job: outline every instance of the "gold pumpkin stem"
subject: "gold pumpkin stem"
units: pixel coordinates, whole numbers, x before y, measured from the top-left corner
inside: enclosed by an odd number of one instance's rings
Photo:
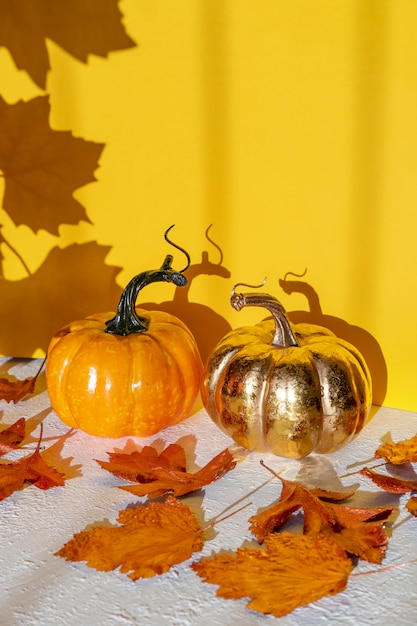
[[[238,311],[247,306],[258,306],[267,309],[271,314],[275,322],[275,334],[271,345],[281,348],[296,347],[298,343],[292,330],[284,308],[278,300],[269,294],[263,293],[235,293],[235,287],[245,284],[239,283],[233,287],[230,301],[233,308]],[[266,278],[261,286],[266,283]]]

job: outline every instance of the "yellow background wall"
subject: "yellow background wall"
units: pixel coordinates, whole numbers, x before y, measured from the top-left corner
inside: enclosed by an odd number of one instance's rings
[[[90,23],[90,35],[77,27],[86,19],[82,3],[70,2],[68,16],[41,32],[30,53],[46,69],[40,53],[42,42],[50,65],[43,82],[18,55],[18,35],[23,26],[15,9],[26,1],[15,0],[10,19],[7,42],[0,26],[0,95],[7,113],[17,110],[16,104],[38,102],[49,114],[49,127],[54,136],[75,138],[97,156],[82,164],[91,179],[64,193],[79,201],[81,214],[58,202],[41,215],[33,203],[23,215],[18,194],[5,201],[13,177],[6,172],[16,137],[0,113],[1,134],[11,138],[10,145],[0,140],[1,253],[2,257],[0,353],[18,356],[43,355],[49,337],[60,325],[82,315],[116,307],[121,288],[139,271],[159,267],[170,248],[163,240],[164,230],[175,223],[170,237],[188,250],[194,264],[185,306],[171,285],[154,285],[140,295],[139,301],[174,308],[196,332],[204,357],[226,329],[261,320],[261,310],[234,311],[228,303],[234,282],[258,284],[267,276],[266,290],[280,299],[294,320],[308,319],[326,324],[363,350],[374,378],[375,402],[416,411],[417,291],[417,75],[416,0],[128,0],[91,0],[88,10],[102,13],[103,5],[120,9]],[[107,51],[77,57],[77,38],[88,40],[109,31]],[[32,173],[44,190],[42,170],[52,169],[38,141],[39,169]],[[289,272],[300,274],[308,272],[293,285],[278,282]],[[47,20],[48,0],[39,3],[39,20]],[[29,131],[21,127],[18,134],[23,150]],[[174,266],[184,266],[182,254],[174,252]],[[222,250],[223,258],[204,233],[210,224],[209,238]],[[73,36],[74,50],[64,42]]]

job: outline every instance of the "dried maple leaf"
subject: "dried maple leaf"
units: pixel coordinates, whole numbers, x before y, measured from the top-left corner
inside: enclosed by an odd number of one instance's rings
[[[40,452],[40,438],[35,452],[19,460],[6,463],[0,463],[0,500],[5,499],[21,488],[27,483],[31,484],[42,490],[46,490],[56,486],[63,486],[65,483],[65,476],[55,468],[46,463]]]
[[[265,540],[266,550],[241,548],[233,555],[218,554],[213,558],[194,563],[192,567],[203,580],[219,586],[216,595],[229,599],[251,598],[247,605],[251,609],[278,617],[284,616],[299,606],[311,603],[327,595],[334,595],[344,590],[353,567],[352,563],[343,549],[330,539],[319,535],[314,537],[283,533],[270,535]]]
[[[396,442],[387,442],[378,447],[375,453],[375,458],[382,458],[389,463],[397,465],[409,462],[413,463],[417,462],[417,435],[409,439],[395,443]]]
[[[104,146],[74,136],[68,131],[57,131],[52,129],[49,124],[50,111],[48,97],[41,96],[25,102],[21,101],[10,105],[0,97],[0,123],[2,130],[0,137],[0,169],[3,173],[5,181],[3,207],[16,225],[25,224],[35,231],[42,228],[53,234],[58,235],[58,228],[63,223],[78,224],[80,220],[88,221],[85,209],[72,195],[75,190],[95,180],[94,172],[98,165],[98,161]]]
[[[135,451],[129,454],[125,453],[109,453],[110,462],[97,461],[103,468],[121,478],[140,483],[136,485],[126,485],[119,487],[137,496],[159,497],[171,493],[178,497],[200,489],[219,479],[227,472],[235,467],[236,462],[227,448],[217,455],[202,468],[194,473],[187,472],[185,453],[182,447],[177,444],[171,444],[158,455],[155,449],[151,446],[146,446],[140,451]]]
[[[13,0],[13,2],[0,2],[0,45],[8,48],[11,53],[18,68],[26,70],[34,81],[44,90],[46,83],[46,74],[50,67],[46,39],[52,40],[77,59],[86,62],[89,54],[93,54],[106,57],[110,51],[129,48],[136,44],[126,34],[122,25],[117,0],[67,0],[60,2],[53,0]]]
[[[330,501],[347,499],[353,492],[327,492],[321,489],[310,490],[299,484],[279,478],[283,485],[279,501],[258,515],[252,516],[249,520],[251,533],[261,542],[271,533],[280,529],[293,513],[302,509],[304,514],[304,522],[303,533],[309,536],[326,535],[350,553],[370,562],[380,563],[385,553],[388,541],[388,537],[384,528],[384,523],[394,509],[390,507],[361,508],[344,506]]]
[[[7,428],[3,429],[0,433],[0,456],[2,456],[17,448],[20,445],[24,438],[26,433],[26,422],[25,418],[20,418]]]
[[[417,496],[414,496],[410,497],[406,505],[407,511],[413,515],[413,516],[417,517]]]
[[[38,371],[35,376],[20,380],[11,380],[4,378],[0,378],[0,400],[5,400],[9,402],[17,403],[28,395],[32,394],[34,392],[37,379],[44,365],[44,360],[42,363]]]
[[[417,480],[408,480],[396,478],[376,472],[370,468],[366,467],[358,471],[358,473],[371,479],[379,488],[392,493],[398,493],[402,494],[417,491]]]
[[[368,509],[336,505],[332,503],[326,503],[325,507],[332,516],[331,521],[323,524],[320,530],[320,534],[327,536],[335,541],[349,553],[369,562],[376,563],[381,563],[386,551],[388,543],[388,536],[384,527],[385,522],[392,512],[393,508],[377,507]]]
[[[190,509],[172,496],[169,496],[165,503],[149,503],[145,506],[139,506],[135,509],[127,508],[119,512],[117,520],[120,525],[112,527],[96,526],[78,533],[55,554],[70,561],[85,561],[89,567],[102,571],[111,571],[119,568],[122,573],[126,574],[133,580],[152,577],[166,572],[173,566],[190,558],[194,552],[201,550],[204,544],[202,530]]]

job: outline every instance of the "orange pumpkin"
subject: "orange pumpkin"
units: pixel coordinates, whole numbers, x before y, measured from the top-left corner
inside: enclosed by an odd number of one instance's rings
[[[158,281],[169,282],[182,286],[187,282],[182,270],[178,272],[171,268],[172,256],[168,254],[161,268],[144,272],[133,278],[124,290],[116,313],[99,313],[69,324],[52,337],[48,348],[46,366],[47,389],[53,409],[67,426],[81,429],[89,434],[106,437],[145,436],[154,434],[166,427],[176,424],[190,415],[197,399],[202,369],[202,362],[196,342],[191,332],[183,322],[171,314],[159,311],[146,311],[135,307],[137,294],[147,284]]]

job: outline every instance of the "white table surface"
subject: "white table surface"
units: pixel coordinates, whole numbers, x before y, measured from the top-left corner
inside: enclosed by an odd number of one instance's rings
[[[388,527],[391,536],[383,566],[417,558],[417,520],[406,513],[403,505],[408,497],[382,492],[368,479],[355,475],[340,479],[340,475],[369,463],[377,446],[389,436],[396,441],[410,437],[417,432],[417,414],[389,408],[374,407],[372,418],[357,438],[342,450],[326,456],[314,455],[300,461],[288,460],[265,454],[243,454],[236,468],[217,482],[184,499],[199,519],[208,522],[230,507],[252,502],[249,507],[218,525],[207,538],[203,551],[163,575],[134,582],[119,572],[99,572],[81,563],[71,563],[54,555],[75,533],[94,523],[115,523],[119,509],[145,501],[115,487],[122,482],[101,468],[94,459],[108,460],[107,452],[124,448],[128,438],[116,440],[96,438],[77,431],[65,440],[59,454],[73,475],[64,486],[45,491],[29,486],[0,502],[0,624],[7,626],[85,626],[93,623],[102,626],[154,625],[169,626],[251,626],[278,623],[284,626],[356,625],[403,626],[417,623],[417,564],[376,574],[350,578],[345,591],[300,608],[279,619],[246,609],[246,600],[228,600],[216,597],[216,586],[204,583],[189,566],[192,561],[225,549],[234,549],[253,542],[247,523],[248,518],[278,498],[281,484],[259,465],[261,459],[285,478],[296,479],[307,487],[317,485],[331,490],[352,485],[359,489],[355,501],[360,506],[400,506],[400,513]],[[138,447],[156,442],[159,448],[177,441],[185,447],[192,472],[232,443],[210,420],[203,409],[181,424],[146,439],[133,439]],[[43,421],[45,446],[51,446],[57,438],[68,431],[51,409],[43,375],[39,378],[35,395],[15,405],[0,401],[0,428],[23,416],[33,425]],[[41,361],[0,359],[0,378],[7,375],[25,378],[35,373]],[[379,567],[360,561],[354,572],[364,571]],[[39,436],[39,425],[32,434]]]

